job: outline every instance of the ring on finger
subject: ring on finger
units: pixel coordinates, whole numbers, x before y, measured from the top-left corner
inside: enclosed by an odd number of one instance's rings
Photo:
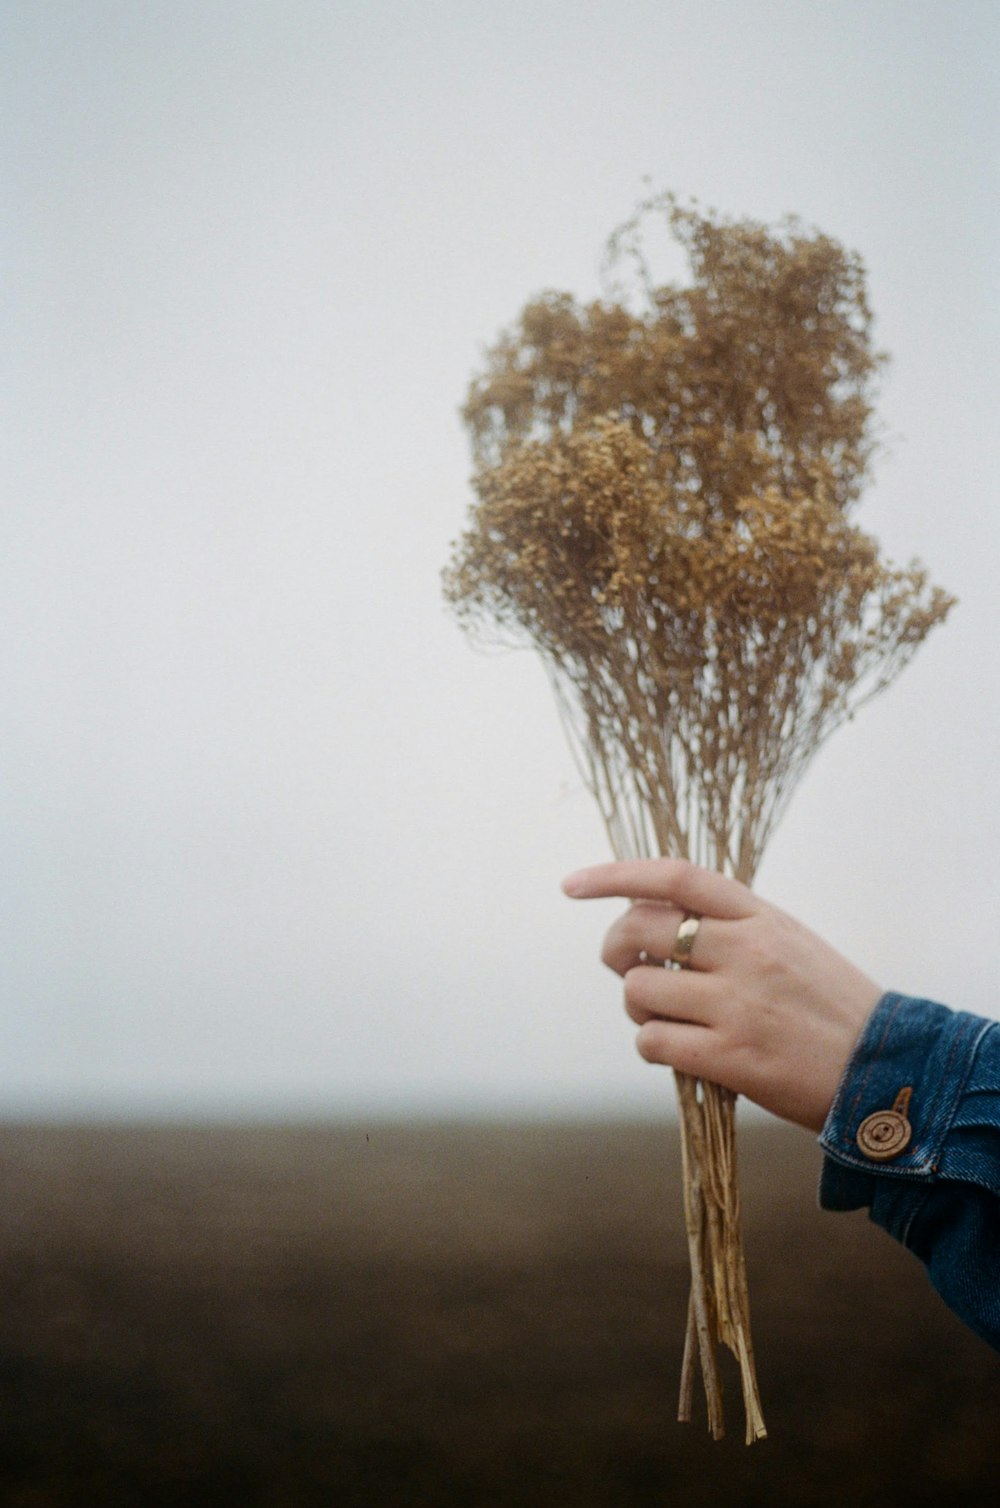
[[[701,918],[695,915],[689,915],[684,918],[680,924],[670,957],[670,962],[680,968],[685,968],[690,966],[691,955],[700,926]]]

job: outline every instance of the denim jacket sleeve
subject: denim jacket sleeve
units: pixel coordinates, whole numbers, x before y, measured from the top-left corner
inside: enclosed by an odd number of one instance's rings
[[[870,1218],[925,1262],[933,1285],[956,1314],[987,1342],[1000,1350],[1000,1023],[890,992],[884,995],[870,1017],[844,1073],[819,1141],[825,1154],[820,1184],[820,1205],[827,1210],[870,1209]]]

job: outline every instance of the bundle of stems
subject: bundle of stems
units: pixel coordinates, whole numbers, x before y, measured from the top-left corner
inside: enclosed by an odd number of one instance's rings
[[[701,1367],[710,1433],[717,1440],[724,1435],[723,1393],[715,1351],[720,1341],[736,1356],[741,1381],[747,1445],[767,1435],[754,1362],[737,1162],[736,1096],[722,1086],[675,1071],[681,1131],[684,1214],[689,1253],[691,1281],[678,1410],[679,1421],[692,1419],[695,1376]],[[703,830],[697,834],[698,847],[692,852],[690,836],[680,850],[668,841],[666,848],[657,847],[657,819],[663,808],[651,807],[641,788],[629,790],[620,778],[608,781],[609,765],[596,745],[581,740],[571,704],[564,702],[558,682],[554,687],[568,733],[590,790],[599,798],[613,852],[617,858],[648,857],[657,852],[677,853],[734,873],[723,857],[709,850]],[[749,868],[735,876],[748,884],[753,876]]]
[[[881,560],[875,542],[848,520],[873,456],[871,386],[883,358],[873,351],[863,266],[836,242],[791,220],[772,230],[753,221],[728,221],[664,195],[646,201],[609,241],[608,277],[632,269],[627,292],[618,285],[585,307],[563,292],[537,297],[491,350],[462,410],[473,441],[475,502],[445,574],[445,593],[464,627],[476,637],[533,646],[542,657],[584,779],[598,803],[616,857],[683,856],[751,883],[769,836],[808,760],[831,730],[890,682],[953,604],[916,563],[899,570]],[[700,1369],[713,1437],[724,1433],[717,1346],[729,1347],[740,1366],[748,1444],[766,1433],[755,1375],[737,1174],[734,1094],[720,1086],[677,1074],[691,1287],[679,1417],[691,1417],[695,1374]],[[642,238],[650,215],[660,215],[687,255],[692,280],[683,288],[652,280]]]

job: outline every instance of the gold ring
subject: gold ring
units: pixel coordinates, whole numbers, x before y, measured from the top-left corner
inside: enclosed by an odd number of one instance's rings
[[[687,967],[700,925],[701,917],[691,915],[684,918],[679,926],[673,949],[670,956],[670,961],[681,968]]]

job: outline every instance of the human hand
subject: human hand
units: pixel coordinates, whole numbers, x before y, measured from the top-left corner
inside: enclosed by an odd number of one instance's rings
[[[655,859],[604,864],[569,876],[562,887],[573,898],[621,897],[633,901],[629,910],[607,931],[601,959],[625,979],[625,1011],[639,1027],[637,1046],[642,1058],[724,1085],[777,1115],[818,1132],[824,1124],[841,1075],[864,1024],[883,993],[878,986],[811,931],[734,880],[683,860]],[[670,959],[681,920],[692,913],[702,918],[686,968],[677,970],[649,961]]]

